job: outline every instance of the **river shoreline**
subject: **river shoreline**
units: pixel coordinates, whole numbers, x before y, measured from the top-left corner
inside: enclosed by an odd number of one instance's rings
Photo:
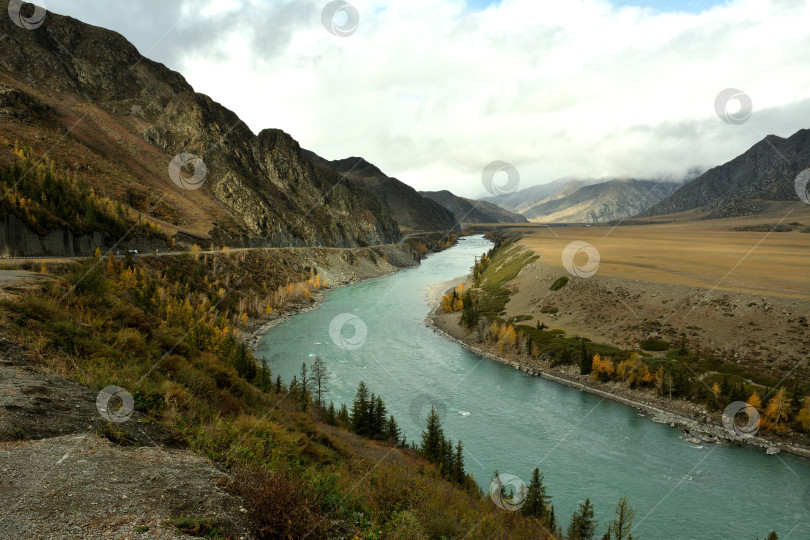
[[[587,376],[580,375],[575,367],[563,366],[554,368],[531,366],[517,358],[510,359],[482,347],[472,339],[470,333],[458,325],[459,313],[443,313],[440,308],[441,298],[469,276],[436,284],[429,288],[427,294],[429,305],[433,306],[425,320],[426,326],[445,339],[454,342],[480,357],[510,366],[528,376],[535,376],[631,407],[650,417],[652,421],[676,427],[683,431],[687,442],[694,444],[725,444],[739,446],[745,445],[772,452],[776,449],[810,460],[810,447],[788,443],[760,435],[748,438],[738,438],[731,435],[722,425],[720,412],[708,412],[704,407],[687,401],[666,399],[649,392],[633,390],[614,382],[605,383],[594,381]]]
[[[318,308],[328,292],[335,289],[400,272],[405,269],[419,266],[421,259],[415,259],[411,250],[407,246],[393,245],[368,248],[359,248],[343,254],[328,253],[324,258],[315,260],[302,253],[302,262],[313,269],[328,286],[311,291],[311,298],[303,301],[291,302],[280,310],[276,310],[269,314],[249,319],[245,327],[240,329],[237,338],[253,351],[257,350],[264,335],[277,325],[295,316]]]

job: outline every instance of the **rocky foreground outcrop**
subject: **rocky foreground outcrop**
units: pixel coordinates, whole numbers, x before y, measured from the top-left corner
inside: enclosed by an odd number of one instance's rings
[[[172,432],[158,424],[145,421],[137,411],[126,423],[110,426],[97,409],[96,398],[98,393],[76,382],[62,378],[27,360],[21,351],[6,339],[0,339],[0,498],[0,528],[3,538],[46,538],[75,539],[116,537],[193,538],[176,532],[170,521],[192,516],[209,518],[231,538],[249,538],[250,525],[241,499],[227,490],[229,476],[208,459],[185,450]],[[116,433],[124,438],[114,442]]]

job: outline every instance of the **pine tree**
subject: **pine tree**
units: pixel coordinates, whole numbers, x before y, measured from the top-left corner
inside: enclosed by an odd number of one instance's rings
[[[463,445],[461,440],[458,440],[456,445],[455,454],[454,464],[455,468],[453,474],[454,479],[458,484],[463,485],[466,479],[466,475],[463,454]]]
[[[277,394],[282,392],[282,383],[280,375],[278,375],[276,380],[275,387],[275,391]]]
[[[545,486],[543,484],[543,474],[539,472],[539,468],[535,468],[532,474],[532,478],[528,487],[526,501],[519,511],[526,516],[538,518],[542,521],[547,516],[548,503],[552,497],[547,495]]]
[[[336,417],[336,410],[334,404],[334,402],[330,400],[330,403],[326,415],[326,420],[329,425],[335,425]]]
[[[258,387],[262,389],[265,393],[268,391],[272,383],[272,374],[267,362],[267,358],[262,358],[262,363],[261,368],[258,375]]]
[[[349,412],[347,407],[345,403],[342,403],[337,416],[342,425],[348,428],[351,426],[351,421]]]
[[[452,479],[455,468],[455,460],[454,447],[451,439],[448,438],[444,440],[442,445],[443,455],[441,466],[441,471],[444,477],[448,479]]]
[[[555,513],[553,505],[550,508],[548,518],[548,529],[553,533],[551,534],[556,534],[557,525]]]
[[[590,503],[589,499],[586,499],[585,503],[579,505],[579,510],[574,513],[567,531],[567,536],[569,540],[592,540],[597,528],[597,523],[594,519],[593,507]]]
[[[302,362],[301,370],[301,374],[300,383],[301,391],[304,395],[309,391],[308,386],[311,380],[308,371],[307,364]]]
[[[400,439],[401,433],[397,423],[393,415],[390,415],[386,425],[384,437],[388,440],[398,445]]]
[[[300,388],[297,380],[297,376],[293,376],[293,377],[289,385],[289,390],[288,395],[295,400],[299,399],[299,394]]]
[[[586,346],[584,341],[582,341],[581,351],[580,370],[581,375],[589,375],[593,370],[593,359],[587,352]]]
[[[372,439],[376,433],[375,416],[375,412],[377,397],[374,392],[372,392],[368,401],[367,409],[365,415],[367,419],[368,423],[368,432],[366,436]]]
[[[299,396],[299,400],[302,412],[306,410],[310,401],[310,393],[308,387],[308,385],[311,381],[306,363],[302,363],[301,370],[301,378]]]
[[[383,438],[385,434],[387,409],[381,397],[377,396],[375,405],[373,411],[372,419],[373,427],[373,435]]]
[[[440,464],[443,456],[443,449],[444,435],[441,426],[440,417],[432,405],[426,424],[426,429],[422,431],[420,451],[425,458],[436,464]]]
[[[359,384],[353,404],[351,415],[351,422],[352,430],[359,435],[364,436],[368,434],[369,420],[368,422],[369,394],[368,389],[363,380]]]

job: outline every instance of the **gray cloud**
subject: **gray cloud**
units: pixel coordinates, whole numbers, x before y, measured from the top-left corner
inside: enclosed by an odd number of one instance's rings
[[[562,177],[682,177],[692,170],[717,165],[738,155],[770,132],[784,137],[807,125],[810,93],[810,38],[805,29],[810,7],[801,0],[734,0],[702,13],[663,13],[647,9],[614,6],[605,0],[569,0],[553,3],[518,0],[471,12],[463,0],[436,0],[428,10],[395,0],[354,0],[361,18],[357,33],[341,39],[324,30],[319,15],[327,0],[206,0],[115,2],[96,0],[48,0],[49,8],[123,33],[146,55],[180,71],[195,88],[237,112],[254,131],[273,126],[286,130],[307,147],[331,159],[359,154],[418,189],[448,188],[466,196],[480,192],[480,171],[489,161],[504,160],[518,166],[524,187]],[[739,88],[751,96],[755,111],[749,122],[737,127],[722,122],[714,112],[714,98],[725,88]]]

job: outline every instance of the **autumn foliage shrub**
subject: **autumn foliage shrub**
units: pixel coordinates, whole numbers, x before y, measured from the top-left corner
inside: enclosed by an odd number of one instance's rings
[[[441,303],[441,309],[446,313],[461,311],[464,307],[464,303],[462,297],[464,290],[463,284],[459,284],[449,295],[443,295]]]
[[[320,537],[316,530],[318,519],[309,509],[313,502],[307,498],[312,496],[297,476],[287,469],[279,468],[273,470],[258,468],[246,468],[238,471],[235,476],[233,485],[237,493],[242,496],[252,519],[256,524],[256,532],[259,539],[296,538],[303,538],[308,535],[313,538]]]

